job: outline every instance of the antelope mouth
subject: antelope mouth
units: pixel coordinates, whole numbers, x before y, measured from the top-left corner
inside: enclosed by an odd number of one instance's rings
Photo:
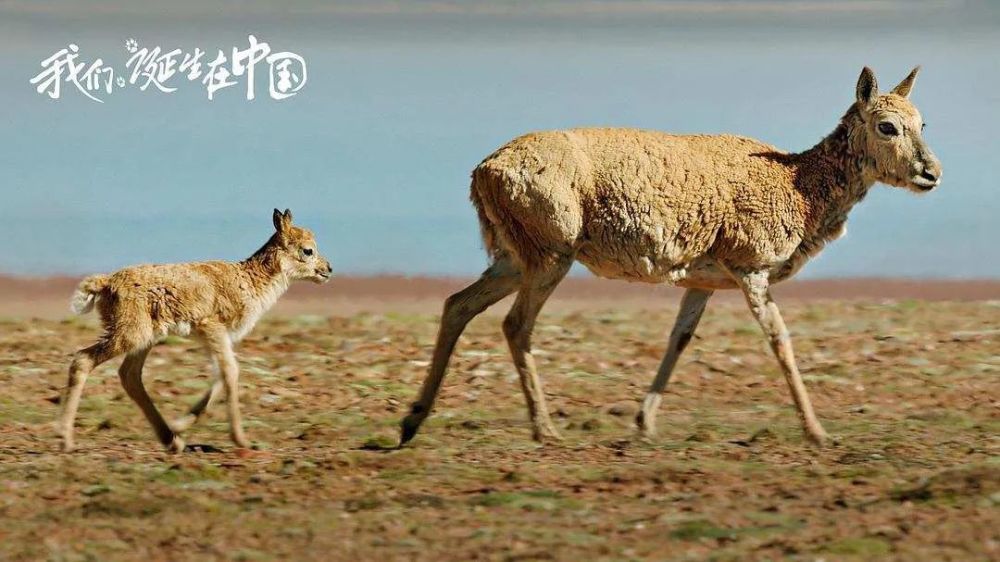
[[[927,192],[932,190],[940,184],[940,176],[934,176],[926,172],[910,177],[910,184],[918,190],[920,191]]]

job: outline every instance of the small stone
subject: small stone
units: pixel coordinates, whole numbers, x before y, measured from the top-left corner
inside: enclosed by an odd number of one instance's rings
[[[750,437],[749,442],[753,443],[757,442],[774,440],[778,437],[769,428],[765,427],[758,430]]]
[[[89,497],[98,495],[106,493],[110,491],[110,486],[103,484],[97,484],[84,488],[81,492],[82,494]]]
[[[465,420],[460,424],[462,428],[470,430],[477,430],[485,428],[486,426],[485,422],[478,420]]]
[[[249,479],[251,483],[266,483],[272,481],[276,478],[274,475],[267,473],[257,473],[252,475],[251,475]]]
[[[632,417],[636,415],[637,411],[636,405],[628,402],[615,404],[609,407],[607,411],[609,415],[620,417]]]
[[[685,440],[689,442],[710,442],[716,440],[717,436],[711,431],[702,429],[703,430],[698,430],[688,436]]]

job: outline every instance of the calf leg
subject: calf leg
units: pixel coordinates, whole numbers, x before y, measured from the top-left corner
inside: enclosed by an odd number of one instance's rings
[[[646,437],[652,437],[655,433],[655,418],[661,399],[661,395],[668,383],[680,355],[686,347],[693,335],[713,291],[693,288],[686,291],[682,299],[675,323],[670,335],[666,353],[660,365],[652,385],[643,402],[641,409],[636,418],[637,425]]]
[[[753,272],[733,272],[734,277],[743,291],[749,306],[768,339],[771,347],[780,364],[793,398],[800,420],[809,439],[820,445],[824,444],[828,437],[814,413],[812,405],[795,361],[791,340],[778,308],[771,296],[767,270]]]
[[[429,414],[439,390],[456,343],[467,325],[473,318],[500,300],[514,292],[517,288],[521,274],[508,257],[501,257],[486,270],[476,282],[446,299],[430,368],[428,374],[423,383],[419,398],[412,406],[409,415],[404,418],[401,425],[401,446],[414,437],[423,422]]]
[[[75,420],[85,383],[88,376],[98,365],[112,358],[120,352],[116,350],[110,339],[104,339],[91,346],[80,350],[75,354],[69,369],[68,383],[61,402],[62,406],[58,426],[58,432],[62,439],[62,450],[68,452],[74,450],[74,428]]]
[[[224,387],[227,394],[227,405],[231,439],[238,447],[249,448],[250,444],[243,431],[239,400],[238,380],[239,376],[239,367],[234,352],[231,338],[225,326],[215,321],[207,321],[197,327],[198,334],[204,343],[212,360],[218,365]],[[202,400],[192,408],[193,413],[203,401],[205,406],[200,408],[202,412],[218,393],[213,382],[213,386]]]
[[[142,376],[142,369],[150,348],[144,348],[127,355],[119,369],[119,376],[122,384],[127,393],[139,407],[153,428],[160,442],[172,452],[182,452],[185,446],[183,440],[172,431],[152,401],[143,385]]]
[[[513,306],[503,323],[503,329],[508,342],[514,363],[519,375],[533,428],[533,438],[538,441],[561,438],[550,419],[542,386],[531,350],[531,338],[536,319],[543,305],[569,270],[573,262],[573,256],[565,256],[545,270],[533,273],[530,277],[526,277]]]
[[[209,330],[207,341],[220,368],[227,397],[228,416],[230,425],[230,437],[237,446],[244,448],[250,448],[250,443],[243,431],[239,400],[238,380],[239,376],[239,367],[232,347],[232,343],[226,330],[220,326]],[[211,389],[207,398],[211,399]]]
[[[196,423],[208,408],[218,397],[221,393],[224,387],[224,382],[221,375],[219,365],[213,356],[211,360],[213,381],[210,387],[202,397],[192,406],[187,414],[174,421],[171,426],[175,432],[182,432],[186,430]]]

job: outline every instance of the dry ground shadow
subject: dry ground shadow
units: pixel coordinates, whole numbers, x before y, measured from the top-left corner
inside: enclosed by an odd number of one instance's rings
[[[841,445],[818,451],[803,441],[783,380],[757,328],[739,303],[711,305],[663,400],[659,437],[647,444],[633,439],[632,418],[664,348],[674,309],[543,314],[537,332],[538,361],[556,419],[567,438],[562,446],[540,447],[531,442],[524,404],[496,317],[477,319],[460,343],[435,414],[409,448],[388,452],[367,450],[395,443],[397,424],[423,378],[436,328],[435,315],[368,314],[341,318],[306,316],[266,319],[241,346],[243,401],[248,434],[260,451],[235,451],[229,443],[221,406],[187,438],[222,450],[174,456],[161,453],[144,419],[120,389],[114,364],[101,367],[87,384],[79,424],[77,454],[59,455],[51,426],[70,353],[96,335],[93,321],[4,320],[0,333],[0,560],[23,560],[594,559],[601,560],[896,559],[900,560],[995,559],[1000,555],[1000,446],[998,303],[798,302],[784,309],[820,417]],[[152,352],[145,376],[155,400],[173,416],[189,406],[209,383],[206,361],[193,343],[173,337]]]

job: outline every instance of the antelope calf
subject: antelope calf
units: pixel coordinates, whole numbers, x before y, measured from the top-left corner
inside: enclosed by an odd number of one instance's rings
[[[539,311],[576,260],[601,277],[683,286],[687,288],[661,364],[636,421],[646,434],[653,434],[656,410],[679,355],[690,340],[713,290],[740,289],[777,357],[808,437],[820,444],[828,437],[815,415],[794,358],[790,338],[768,287],[793,275],[828,242],[842,236],[847,214],[877,181],[923,194],[938,186],[942,167],[922,137],[923,119],[908,98],[918,71],[914,70],[889,93],[879,94],[874,73],[865,67],[856,85],[856,98],[832,133],[804,153],[786,153],[757,140],[729,135],[675,135],[636,129],[578,129],[532,133],[515,139],[486,158],[472,173],[471,195],[493,263],[475,283],[446,299],[432,363],[419,397],[402,424],[401,444],[411,439],[430,412],[455,345],[469,320],[514,291],[518,297],[502,325],[524,390],[536,440],[560,437],[551,421],[531,351],[531,335]]]
[[[332,270],[330,263],[319,254],[313,234],[308,230],[292,225],[292,212],[274,210],[273,217],[275,232],[265,244],[246,260],[236,263],[216,261],[178,264],[131,266],[108,275],[95,275],[83,279],[73,297],[72,309],[82,315],[97,306],[105,332],[97,342],[75,354],[69,369],[69,381],[63,400],[59,425],[63,450],[70,451],[74,446],[73,431],[75,418],[86,379],[96,366],[119,355],[126,354],[118,372],[122,385],[151,424],[160,442],[173,452],[184,450],[184,441],[178,434],[194,423],[225,387],[227,395],[231,439],[240,447],[248,447],[249,443],[242,429],[237,387],[239,372],[233,346],[246,335],[295,280],[311,280],[320,284],[329,280]],[[214,366],[215,378],[209,390],[190,410],[188,415],[169,426],[147,394],[142,381],[143,366],[151,347],[168,334],[193,336],[202,342]]]

